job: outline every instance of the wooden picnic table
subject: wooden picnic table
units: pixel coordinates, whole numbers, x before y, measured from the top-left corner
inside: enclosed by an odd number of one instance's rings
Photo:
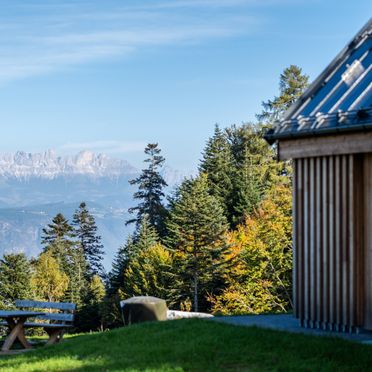
[[[0,318],[5,319],[10,331],[9,335],[6,338],[1,349],[3,353],[4,352],[8,352],[16,340],[17,338],[25,349],[31,349],[32,347],[30,343],[26,340],[24,329],[24,324],[28,318],[44,315],[46,314],[42,312],[27,311],[17,310],[0,310]]]

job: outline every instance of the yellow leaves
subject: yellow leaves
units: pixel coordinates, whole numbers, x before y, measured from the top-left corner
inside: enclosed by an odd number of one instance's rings
[[[43,299],[47,299],[49,301],[57,301],[61,299],[64,295],[68,287],[69,283],[69,279],[66,274],[61,271],[57,260],[53,257],[51,252],[46,252],[41,254],[35,266],[35,270],[34,274],[31,279],[31,284],[35,291],[35,293]]]
[[[159,243],[157,243],[152,246],[139,252],[137,256],[133,257],[129,266],[124,273],[124,279],[126,286],[132,292],[126,294],[126,298],[135,295],[149,295],[161,297],[164,297],[166,282],[167,279],[165,269],[171,266],[173,261],[173,258],[171,254],[164,246]]]
[[[98,302],[102,301],[105,295],[105,287],[101,279],[98,275],[94,275],[92,278],[90,284],[89,282],[90,291],[93,295],[94,296],[94,300]]]
[[[256,313],[278,311],[283,311],[289,307],[290,299],[289,290],[291,286],[291,269],[292,265],[291,244],[291,231],[292,227],[291,212],[291,191],[288,184],[278,184],[269,192],[258,208],[251,216],[247,216],[243,224],[239,225],[236,230],[228,233],[227,240],[231,246],[230,255],[235,255],[237,263],[230,271],[230,284],[220,295],[210,298],[214,312],[223,314]]]

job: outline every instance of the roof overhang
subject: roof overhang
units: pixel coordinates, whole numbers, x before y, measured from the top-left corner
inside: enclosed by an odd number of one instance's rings
[[[280,160],[325,156],[367,153],[372,153],[372,130],[370,131],[364,131],[349,133],[342,133],[319,136],[287,139],[280,140],[278,143],[278,156]]]

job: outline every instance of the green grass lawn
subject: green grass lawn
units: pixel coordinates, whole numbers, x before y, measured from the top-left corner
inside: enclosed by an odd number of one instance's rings
[[[251,371],[288,371],[292,370],[315,371],[365,371],[372,370],[372,346],[358,344],[334,338],[318,337],[230,325],[204,320],[181,320],[175,321],[142,324],[103,333],[80,335],[67,339],[63,344],[39,348],[34,351],[15,356],[0,356],[0,371],[7,371],[102,371],[111,370],[120,371],[153,371],[158,370],[167,371],[214,371],[218,370]]]

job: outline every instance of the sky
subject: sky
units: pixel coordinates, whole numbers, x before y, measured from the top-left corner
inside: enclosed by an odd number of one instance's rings
[[[201,156],[201,152],[216,123],[222,127],[254,120],[261,109],[261,103],[277,95],[280,72],[291,64],[297,64],[313,80],[371,17],[372,4],[370,0],[116,0],[23,0],[0,0],[0,152],[13,152],[19,150],[38,153],[52,148],[59,154],[72,154],[82,150],[89,150],[125,159],[137,167],[141,167],[144,147],[150,142],[158,142],[170,166],[184,172],[194,172]]]

